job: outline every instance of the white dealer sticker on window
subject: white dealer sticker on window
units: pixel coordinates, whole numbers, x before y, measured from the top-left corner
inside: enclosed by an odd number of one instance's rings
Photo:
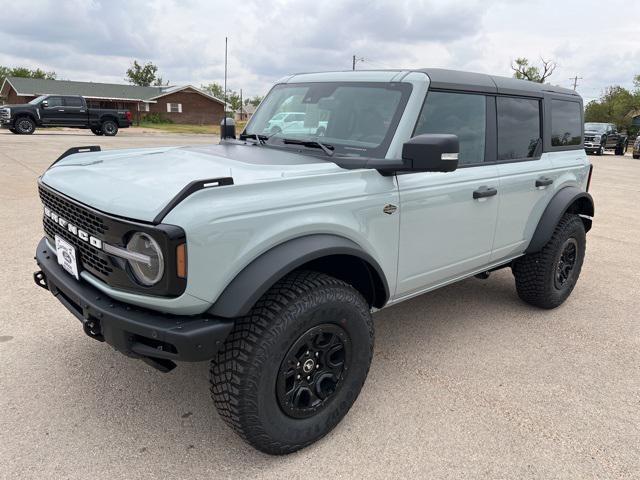
[[[64,269],[78,280],[79,280],[78,265],[76,257],[76,250],[74,246],[60,237],[56,235],[55,240],[56,251],[58,262]]]

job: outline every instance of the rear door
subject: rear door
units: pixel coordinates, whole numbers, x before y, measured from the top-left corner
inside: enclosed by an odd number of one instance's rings
[[[487,107],[487,98],[482,94],[435,91],[429,91],[415,130],[414,135],[426,133],[449,133],[458,135],[460,143],[459,166],[456,171],[449,173],[428,173],[420,172],[397,175],[400,195],[400,238],[397,297],[401,298],[429,289],[480,269],[488,263],[490,259],[498,209],[498,174],[496,165],[485,164],[487,141],[496,132],[486,120],[492,113]]]
[[[73,96],[64,97],[64,114],[62,120],[66,126],[85,126],[87,123],[87,110],[84,102],[81,97]]]

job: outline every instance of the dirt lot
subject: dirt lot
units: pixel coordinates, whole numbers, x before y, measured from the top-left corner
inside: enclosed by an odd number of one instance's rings
[[[637,478],[640,470],[640,230],[640,161],[615,156],[591,157],[595,167],[591,189],[597,204],[594,227],[588,236],[587,257],[579,284],[567,303],[555,311],[540,311],[518,301],[510,271],[502,270],[485,281],[471,279],[376,313],[376,352],[366,387],[348,416],[329,436],[308,449],[286,457],[272,458],[248,448],[218,419],[207,392],[207,364],[184,364],[169,374],[162,374],[83,335],[80,325],[49,293],[36,287],[32,280],[34,247],[41,237],[41,209],[36,190],[36,177],[63,151],[71,146],[100,144],[105,148],[213,142],[210,137],[146,134],[124,131],[113,139],[58,131],[20,137],[0,130],[0,211],[2,252],[0,334],[0,478],[124,478],[534,478]]]

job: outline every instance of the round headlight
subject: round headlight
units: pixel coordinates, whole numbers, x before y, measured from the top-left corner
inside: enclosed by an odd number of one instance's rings
[[[163,275],[164,271],[164,261],[161,249],[156,241],[150,236],[141,232],[137,232],[132,236],[127,245],[127,250],[142,255],[139,260],[128,259],[132,271],[137,280],[142,284],[146,286],[151,286],[159,282]]]

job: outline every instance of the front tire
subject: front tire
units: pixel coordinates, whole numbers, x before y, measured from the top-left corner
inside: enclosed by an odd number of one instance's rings
[[[615,150],[615,154],[618,155],[625,155],[626,152],[629,144],[625,143],[624,144],[617,146]]]
[[[95,128],[91,128],[92,133],[97,136],[101,136],[103,135],[103,131],[101,129]]]
[[[373,354],[374,330],[369,305],[353,287],[328,275],[311,271],[296,271],[277,283],[262,297],[247,316],[239,319],[210,368],[211,394],[217,410],[226,423],[247,442],[259,450],[271,454],[287,454],[305,447],[321,438],[334,428],[346,414],[356,399],[365,381]]]
[[[596,153],[599,157],[600,156],[604,155],[605,151],[605,150],[604,146],[600,146],[597,151]]]
[[[18,134],[22,134],[29,135],[34,133],[36,129],[36,125],[34,120],[29,117],[20,117],[15,121],[14,128]]]
[[[116,122],[112,120],[105,120],[102,124],[101,129],[102,133],[106,136],[115,136],[118,132],[118,126]]]
[[[18,131],[13,128],[9,128],[9,131],[14,134],[18,134]]]
[[[578,279],[584,259],[586,243],[586,237],[584,225],[579,216],[574,214],[565,214],[557,225],[552,237],[540,252],[525,255],[514,261],[512,268],[515,277],[517,293],[522,300],[532,305],[546,309],[556,308],[564,302],[571,293]]]

